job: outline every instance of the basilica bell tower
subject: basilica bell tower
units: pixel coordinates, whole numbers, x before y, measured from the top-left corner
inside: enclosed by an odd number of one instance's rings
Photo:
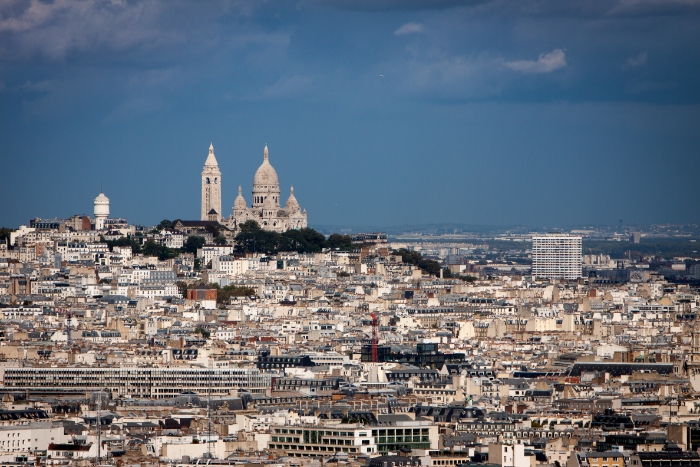
[[[213,144],[210,144],[209,152],[204,165],[202,173],[202,187],[201,214],[200,220],[204,221],[213,219],[220,221],[222,217],[221,212],[221,174],[214,152]]]

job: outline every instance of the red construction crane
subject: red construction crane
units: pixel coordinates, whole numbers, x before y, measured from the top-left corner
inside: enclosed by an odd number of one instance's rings
[[[378,326],[379,328],[378,318],[376,314],[372,313],[371,315],[372,319],[372,339],[371,343],[372,357],[371,362],[378,362]]]

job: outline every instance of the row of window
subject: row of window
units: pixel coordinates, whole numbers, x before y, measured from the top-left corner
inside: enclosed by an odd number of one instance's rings
[[[462,458],[458,459],[443,459],[433,460],[432,463],[433,466],[452,465],[459,465],[468,463],[471,460],[468,458]]]
[[[294,450],[299,451],[332,452],[358,453],[358,448],[354,447],[342,447],[344,448],[329,446],[311,446],[280,444],[269,444],[269,449],[279,449],[287,451]],[[372,448],[367,449],[371,450]]]
[[[304,434],[305,436],[309,433],[314,433],[314,436],[318,436],[319,438],[325,434],[325,436],[344,437],[354,437],[356,433],[352,432],[326,431],[325,432],[321,430],[320,431],[316,430],[308,431],[308,430],[275,428],[273,433],[280,434]],[[360,433],[359,437],[365,435],[364,433]]]
[[[324,439],[316,441],[316,444],[335,445],[341,445],[354,446],[354,440],[350,439],[346,439],[324,438]],[[295,437],[280,437],[272,436],[271,441],[276,442],[299,443],[301,438]],[[363,444],[369,444],[369,439],[367,440],[363,440]],[[306,438],[305,436],[305,442],[309,442]]]

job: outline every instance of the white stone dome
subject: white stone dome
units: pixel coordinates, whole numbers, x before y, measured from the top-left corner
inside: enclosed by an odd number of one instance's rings
[[[94,216],[108,216],[110,211],[109,210],[109,206],[110,200],[103,194],[105,193],[100,193],[94,200]]]
[[[268,161],[268,149],[265,145],[264,154],[264,158],[263,162],[256,172],[254,177],[253,186],[256,191],[261,189],[274,191],[279,186],[278,176],[275,170]]]
[[[240,185],[238,188],[238,195],[235,200],[234,203],[234,209],[240,210],[241,209],[243,210],[247,208],[246,202],[242,194],[242,188]]]
[[[300,208],[299,204],[294,195],[294,189],[292,186],[290,189],[290,195],[286,202],[285,207],[286,209],[295,211],[300,209]]]

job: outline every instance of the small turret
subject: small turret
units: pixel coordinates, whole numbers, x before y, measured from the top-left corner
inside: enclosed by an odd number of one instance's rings
[[[245,210],[247,207],[246,202],[242,194],[242,188],[240,185],[238,188],[238,195],[235,200],[234,202],[234,206],[233,206],[235,211],[240,210]]]
[[[289,197],[286,202],[285,208],[289,211],[296,211],[300,210],[300,208],[299,204],[294,195],[294,189],[292,186],[290,189],[290,193]]]

